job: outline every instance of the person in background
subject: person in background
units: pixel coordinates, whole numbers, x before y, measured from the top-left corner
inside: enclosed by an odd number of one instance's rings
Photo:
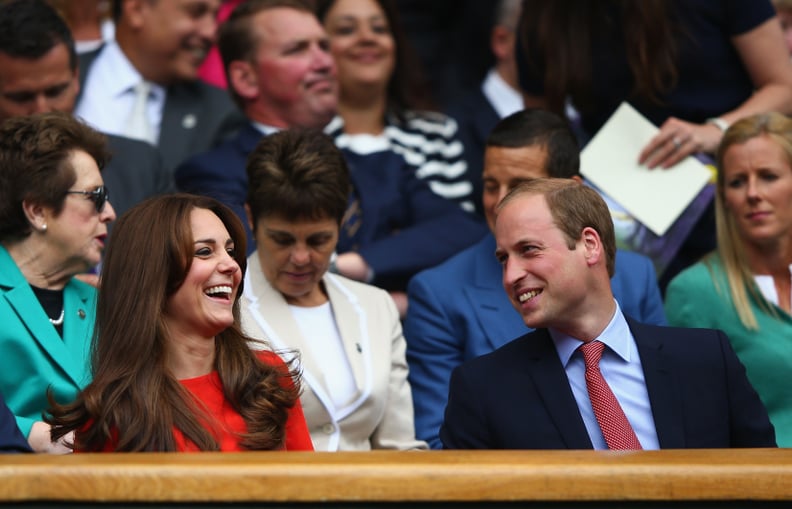
[[[67,25],[52,7],[42,0],[13,0],[0,3],[0,119],[54,111],[73,113],[77,95],[80,89],[74,40]],[[158,150],[146,143],[115,135],[107,135],[107,143],[110,156],[102,171],[102,178],[113,193],[113,205],[118,216],[147,197],[172,191],[174,187],[171,173],[164,168]]]
[[[171,172],[189,156],[214,146],[239,128],[243,119],[225,91],[207,84],[198,78],[198,69],[215,40],[217,26],[216,15],[221,0],[113,0],[113,16],[115,24],[115,40],[107,43],[98,50],[80,55],[80,92],[75,113],[103,132],[142,140],[159,148],[165,168]]]
[[[247,158],[262,137],[289,127],[322,128],[335,116],[337,100],[337,85],[333,61],[327,50],[326,36],[309,5],[301,0],[245,0],[233,11],[219,29],[218,44],[229,85],[228,91],[247,119],[247,123],[234,135],[216,147],[191,157],[177,168],[174,175],[177,188],[182,191],[214,197],[233,209],[242,221],[246,219],[244,207],[248,189],[245,165]],[[249,251],[255,248],[251,232],[246,224]],[[301,51],[289,52],[288,47],[299,47]]]
[[[788,0],[772,0],[773,5],[780,22],[784,37],[785,42],[790,54],[792,55],[792,1]]]
[[[466,362],[452,373],[445,419],[439,434],[446,449],[614,449],[618,450],[684,448],[776,447],[775,435],[766,410],[746,376],[745,370],[721,330],[670,328],[644,324],[625,317],[611,290],[616,248],[614,229],[608,206],[595,190],[566,179],[536,179],[519,184],[498,204],[495,227],[496,255],[503,268],[503,287],[527,326],[536,329],[491,353]]]
[[[300,385],[297,373],[289,369],[276,354],[266,349],[254,353],[239,326],[239,302],[245,270],[245,233],[234,212],[212,198],[180,194],[152,198],[130,210],[116,225],[104,262],[98,299],[91,365],[93,380],[74,400],[60,399],[50,407],[53,441],[74,434],[73,449],[82,452],[313,450],[299,402]]]
[[[719,328],[727,334],[751,381],[765,404],[775,428],[779,446],[792,448],[792,394],[782,381],[792,369],[792,120],[777,112],[747,117],[733,124],[725,134],[718,152],[718,173],[716,198],[717,250],[673,279],[666,292],[666,307],[670,323],[681,326]]]
[[[464,0],[395,0],[406,38],[414,49],[424,71],[433,100],[438,106],[445,108],[471,88],[481,83],[493,61],[493,57],[489,50],[490,32],[497,8],[497,1]]]
[[[465,159],[471,176],[478,176],[482,173],[486,139],[499,120],[523,109],[523,101],[518,83],[515,50],[516,32],[522,0],[500,0],[496,2],[495,17],[490,31],[489,47],[495,61],[488,70],[484,79],[449,104],[445,111],[458,122],[459,130],[459,137],[465,148]],[[473,180],[477,213],[484,214],[481,203],[482,181],[477,178]]]
[[[579,150],[575,137],[565,120],[546,110],[530,109],[512,114],[499,122],[487,138],[483,178],[484,185],[483,202],[490,233],[476,244],[440,265],[419,273],[409,282],[407,295],[410,303],[404,323],[404,329],[408,344],[407,355],[414,404],[417,436],[436,448],[442,447],[438,435],[448,394],[448,385],[452,370],[465,361],[492,351],[526,333],[525,324],[512,306],[500,282],[501,268],[494,254],[496,248],[494,234],[496,206],[506,193],[523,181],[544,177],[565,178],[581,182],[579,172]],[[614,295],[628,316],[649,324],[665,325],[665,317],[655,272],[649,259],[635,253],[617,251],[615,272],[611,281]]]
[[[324,451],[346,451],[380,449],[426,449],[426,444],[415,439],[411,393],[407,379],[406,346],[397,310],[390,296],[379,288],[328,273],[346,208],[351,181],[343,155],[330,138],[317,131],[292,129],[279,132],[262,139],[248,160],[249,191],[248,200],[249,215],[258,248],[248,259],[250,270],[243,299],[242,316],[244,329],[251,336],[268,338],[278,349],[292,349],[299,352],[303,378],[307,382],[301,400],[315,448]]]
[[[213,149],[192,158],[177,169],[175,177],[180,190],[216,197],[233,208],[241,218],[245,218],[244,205],[248,195],[248,177],[244,168],[248,157],[262,137],[287,128],[324,128],[335,115],[338,97],[335,65],[330,54],[327,35],[308,4],[299,0],[245,0],[221,27],[219,42],[229,80],[230,90],[250,122],[233,138]],[[479,239],[484,233],[484,226],[475,216],[464,211],[457,205],[436,195],[407,167],[403,157],[390,150],[361,155],[343,149],[353,183],[348,208],[338,240],[338,257],[334,259],[333,270],[349,278],[370,283],[390,291],[401,311],[406,308],[405,290],[408,278],[420,270],[439,263]],[[255,245],[249,230],[251,251]]]
[[[6,119],[0,126],[0,295],[0,352],[0,390],[16,419],[17,424],[35,452],[66,453],[70,436],[54,442],[50,441],[50,426],[42,420],[42,414],[48,406],[47,394],[69,401],[91,380],[88,366],[90,340],[94,327],[95,288],[74,278],[100,263],[106,240],[108,223],[116,217],[100,172],[106,157],[105,137],[67,114],[54,112]]]
[[[228,85],[226,79],[221,55],[216,44],[209,50],[206,58],[201,65],[198,72],[199,77],[208,84],[221,88],[226,89]],[[218,25],[222,24],[230,15],[234,8],[245,0],[223,0],[217,14],[217,19]]]
[[[330,49],[338,69],[339,89],[338,116],[326,129],[340,147],[361,154],[390,150],[402,155],[418,177],[428,182],[433,192],[457,203],[470,213],[475,211],[474,183],[479,175],[470,176],[464,154],[464,147],[458,136],[456,122],[442,113],[432,111],[426,95],[420,88],[416,62],[412,61],[393,0],[318,0],[317,13],[329,36]]]
[[[741,118],[756,113],[774,111],[792,114],[792,68],[778,20],[769,0],[701,1],[697,2],[657,0],[597,2],[581,0],[525,0],[517,44],[518,73],[526,107],[546,107],[562,115],[569,99],[579,115],[582,137],[587,139],[595,135],[622,102],[627,101],[660,130],[641,150],[638,162],[649,168],[669,168],[691,154],[714,155],[726,127]],[[663,289],[675,274],[699,260],[716,246],[714,211],[710,203],[661,275],[660,284]]]
[[[77,53],[84,53],[96,50],[109,41],[114,39],[115,28],[111,14],[111,0],[47,0],[64,18],[75,41],[75,48]]]

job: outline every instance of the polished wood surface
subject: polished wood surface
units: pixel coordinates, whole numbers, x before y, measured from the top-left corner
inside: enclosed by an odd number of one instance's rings
[[[333,453],[277,452],[219,453],[79,454],[57,457],[41,455],[0,455],[0,501],[124,501],[128,502],[261,501],[281,502],[352,501],[573,501],[746,500],[769,501],[792,500],[792,450],[758,449],[750,450],[680,450],[624,452],[606,451],[464,451]]]

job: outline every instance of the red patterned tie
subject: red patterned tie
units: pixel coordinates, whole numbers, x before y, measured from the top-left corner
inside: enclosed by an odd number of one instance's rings
[[[586,385],[595,415],[609,449],[620,450],[626,450],[643,449],[634,431],[615,396],[602,375],[598,365],[606,344],[599,341],[591,341],[579,347],[584,356]]]

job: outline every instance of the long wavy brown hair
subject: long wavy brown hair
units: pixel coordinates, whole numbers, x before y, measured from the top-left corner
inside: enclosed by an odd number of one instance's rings
[[[71,404],[59,405],[53,402],[46,421],[52,423],[52,439],[56,440],[72,430],[76,431],[74,448],[83,451],[102,451],[110,441],[118,452],[177,450],[172,429],[177,428],[201,450],[218,450],[219,446],[212,434],[200,424],[213,421],[167,369],[168,328],[163,317],[166,303],[182,284],[190,268],[194,251],[190,217],[193,209],[208,209],[219,217],[235,243],[234,257],[244,274],[246,267],[246,239],[242,223],[232,211],[214,199],[184,194],[153,197],[131,209],[118,220],[111,233],[102,270],[91,359],[93,380]],[[288,411],[299,398],[299,373],[261,363],[249,348],[250,339],[239,328],[239,297],[243,291],[241,285],[233,308],[234,324],[216,336],[215,367],[222,383],[225,399],[240,414],[247,425],[247,433],[241,437],[241,446],[248,449],[276,449],[283,445]]]
[[[672,20],[670,2],[666,0],[524,0],[520,30],[527,55],[538,55],[538,60],[529,59],[528,65],[544,70],[544,92],[549,108],[557,113],[563,113],[566,98],[571,97],[579,110],[586,111],[593,100],[588,93],[596,70],[592,68],[591,49],[595,31],[602,33],[623,33],[626,56],[634,82],[633,95],[660,104],[662,95],[675,85],[678,77],[676,41],[679,35],[675,30]],[[536,41],[537,48],[528,47],[529,41]]]

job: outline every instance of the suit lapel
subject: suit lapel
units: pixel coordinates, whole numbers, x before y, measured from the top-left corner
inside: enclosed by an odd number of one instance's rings
[[[546,329],[541,329],[523,338],[527,343],[531,366],[529,371],[533,380],[537,392],[544,403],[546,409],[567,448],[572,449],[593,449],[592,445],[566,375],[551,338]]]
[[[197,127],[200,119],[196,107],[200,102],[191,94],[189,89],[180,85],[174,85],[168,88],[162,115],[160,138],[157,144],[162,154],[165,166],[171,169],[175,168],[190,151],[190,146],[192,139],[192,130]]]
[[[233,142],[237,147],[238,152],[246,156],[252,152],[262,138],[266,135],[257,129],[250,123],[246,123],[234,137]]]
[[[659,333],[663,331],[663,327],[652,327],[627,319],[631,331],[635,339],[640,357],[659,443],[661,449],[685,448],[684,426],[678,387],[663,353],[663,340]]]
[[[303,379],[311,388],[330,414],[334,414],[334,405],[321,366],[321,359],[316,358],[310,346],[306,343],[303,335],[287,303],[283,297],[265,278],[258,259],[258,255],[254,254],[248,258],[248,270],[245,276],[251,279],[245,283],[245,295],[252,301],[253,317],[265,333],[269,342],[278,350],[295,351],[299,356]]]
[[[327,290],[347,358],[351,367],[358,392],[371,392],[371,365],[372,345],[365,326],[365,312],[356,296],[344,288],[335,276],[325,274],[324,281]]]

